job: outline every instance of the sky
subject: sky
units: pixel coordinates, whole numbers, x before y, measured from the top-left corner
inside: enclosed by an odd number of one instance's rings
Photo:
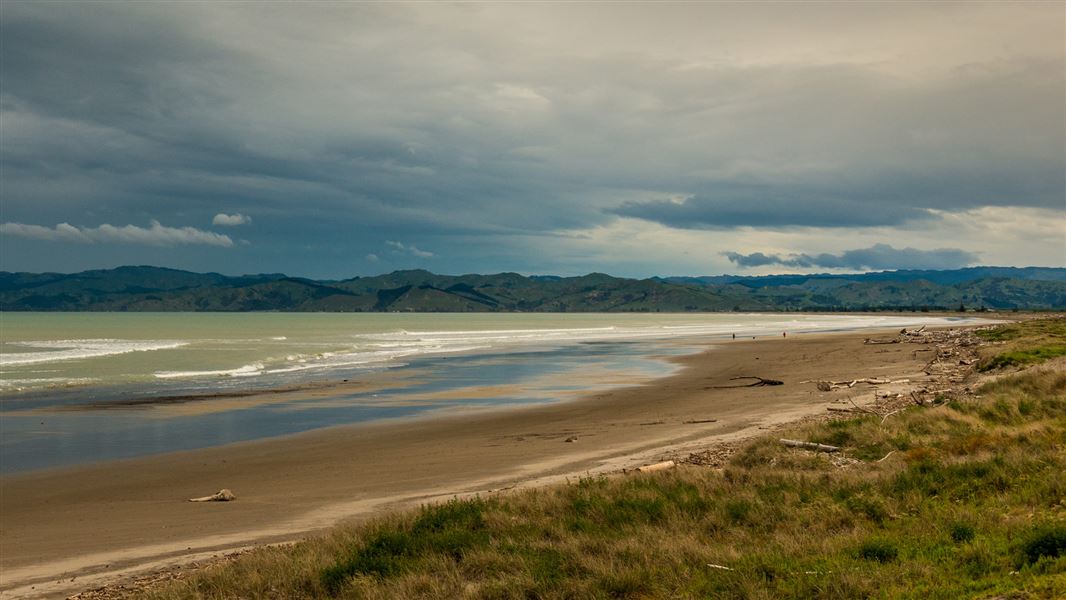
[[[662,3],[481,3],[17,2],[0,3],[0,270],[69,272],[137,263],[231,274],[274,272],[317,278],[342,278],[418,267],[441,273],[609,274],[627,276],[835,272],[972,266],[1066,266],[1066,4],[1060,2]]]

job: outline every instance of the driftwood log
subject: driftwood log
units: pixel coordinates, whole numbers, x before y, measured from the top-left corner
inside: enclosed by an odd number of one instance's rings
[[[188,502],[211,502],[215,501],[220,502],[232,501],[236,499],[235,494],[228,489],[222,489],[212,495],[195,498],[190,498]]]
[[[830,453],[840,451],[839,447],[817,443],[786,439],[780,439],[779,442],[788,447],[802,448],[822,452]]]
[[[671,460],[650,465],[643,466],[636,469],[637,471],[642,473],[659,471],[671,469],[675,467],[675,462]]]
[[[756,376],[742,376],[730,378],[730,381],[735,381],[753,379],[757,381],[747,384],[741,384],[729,386],[715,386],[714,389],[724,389],[750,387],[773,386],[783,385],[783,381],[771,379],[768,379]]]
[[[860,383],[865,383],[871,385],[882,385],[894,383],[906,383],[910,380],[903,379],[894,381],[887,378],[859,378],[848,381],[817,381],[817,388],[821,391],[826,392],[843,388],[851,388]]]

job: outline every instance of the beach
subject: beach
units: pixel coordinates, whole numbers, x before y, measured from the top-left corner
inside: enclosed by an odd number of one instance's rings
[[[426,416],[328,428],[288,436],[112,462],[7,475],[2,478],[0,556],[3,597],[63,595],[141,573],[251,545],[296,540],[344,521],[459,495],[493,493],[630,468],[686,452],[750,437],[779,424],[826,412],[826,406],[849,395],[861,403],[873,390],[821,393],[811,381],[863,378],[919,378],[926,359],[906,344],[866,345],[863,340],[879,333],[869,331],[706,342],[702,352],[669,358],[681,368],[671,375],[645,383],[600,391],[558,403],[439,412]],[[233,490],[238,500],[225,503],[190,503],[185,500],[223,489]],[[784,385],[743,387],[748,376],[781,380]]]

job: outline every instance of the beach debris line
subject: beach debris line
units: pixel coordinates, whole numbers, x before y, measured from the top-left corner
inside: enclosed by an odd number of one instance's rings
[[[752,379],[757,380],[751,383],[726,386],[714,386],[714,389],[724,389],[748,387],[777,386],[782,385],[785,383],[779,380],[763,378],[758,376],[739,376],[730,378],[730,381],[736,381]]]
[[[214,494],[196,498],[190,498],[188,502],[226,502],[236,500],[236,495],[231,490],[224,488]]]
[[[822,452],[832,453],[840,451],[840,447],[823,444],[789,439],[780,439],[779,442],[788,447],[802,448]]]
[[[687,420],[683,421],[683,424],[695,424],[714,423],[718,422],[718,419],[696,419],[692,420]]]

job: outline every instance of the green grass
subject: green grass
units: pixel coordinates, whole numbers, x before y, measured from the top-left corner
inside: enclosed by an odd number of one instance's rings
[[[870,417],[799,426],[785,436],[839,445],[860,464],[846,468],[834,467],[828,456],[789,449],[768,438],[754,441],[737,453],[723,471],[688,466],[663,473],[587,478],[565,486],[537,489],[502,497],[457,500],[337,530],[322,538],[283,548],[267,548],[148,591],[150,598],[278,597],[283,598],[822,598],[1066,598],[1066,373],[1037,369],[1001,378],[980,388],[980,399],[905,411],[884,421]]]
[[[982,339],[1000,344],[986,349],[978,366],[979,371],[985,372],[1035,364],[1054,358],[1066,355],[1066,318],[1054,318],[1023,321],[976,332]]]
[[[1025,350],[1003,352],[996,355],[988,361],[980,365],[979,369],[984,372],[1011,367],[1020,367],[1045,361],[1052,358],[1066,355],[1066,344],[1057,344],[1037,347]]]

